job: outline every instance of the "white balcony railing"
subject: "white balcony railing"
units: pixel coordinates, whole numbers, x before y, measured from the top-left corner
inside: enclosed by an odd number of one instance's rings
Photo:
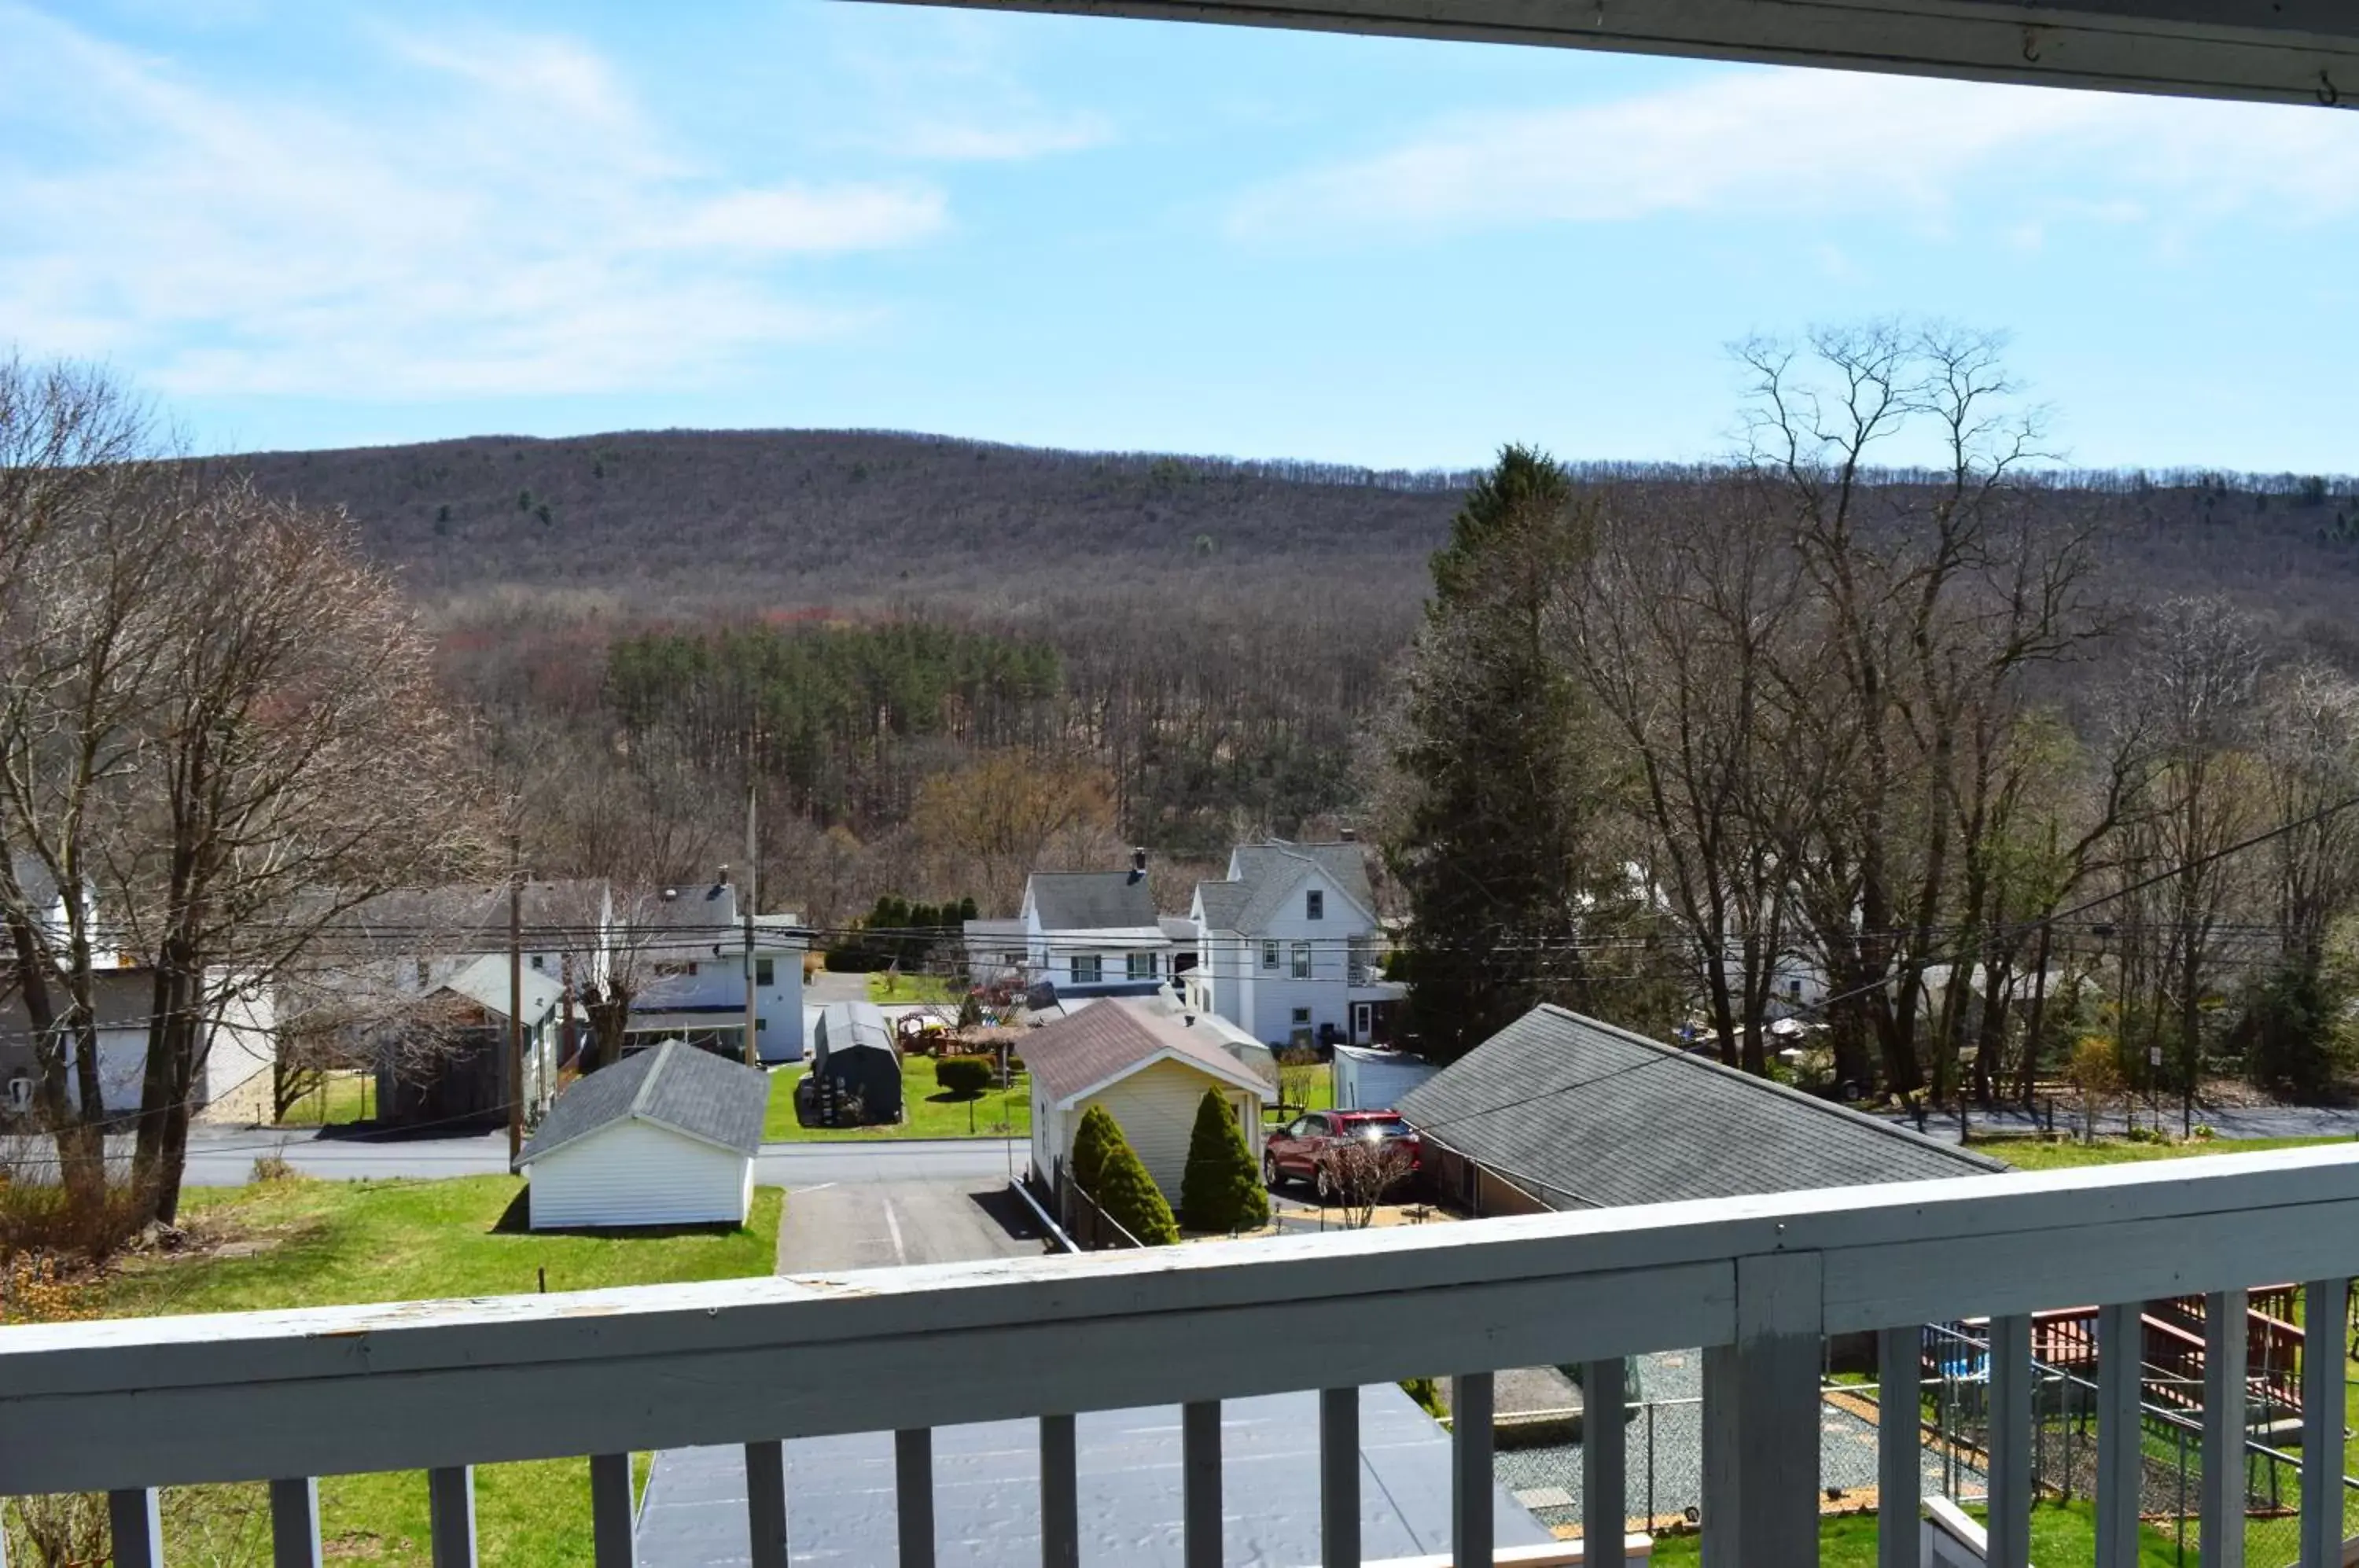
[[[1888,1387],[1914,1383],[1921,1323],[1989,1315],[1993,1322],[1990,1564],[2024,1568],[2028,1546],[2029,1312],[2101,1301],[2100,1345],[2136,1344],[2139,1302],[2211,1293],[2203,1445],[2224,1458],[2242,1445],[2243,1289],[2272,1280],[2308,1280],[2308,1322],[2325,1329],[2303,1377],[2304,1465],[2301,1564],[2343,1563],[2343,1301],[2359,1260],[2359,1149],[2331,1149],[1037,1260],[472,1301],[0,1329],[0,1494],[110,1491],[124,1568],[161,1562],[154,1487],[270,1479],[278,1565],[320,1563],[314,1475],[427,1469],[438,1564],[473,1563],[473,1465],[587,1454],[599,1564],[632,1562],[629,1453],[659,1447],[745,1443],[756,1564],[786,1563],[783,1439],[897,1427],[901,1563],[932,1561],[930,1428],[1037,1416],[1045,1563],[1077,1563],[1075,1412],[1180,1403],[1187,1563],[1209,1568],[1221,1557],[1221,1399],[1319,1388],[1325,1562],[1360,1562],[1356,1388],[1408,1377],[1456,1373],[1454,1561],[1491,1561],[1490,1373],[1500,1368],[1583,1361],[1590,1399],[1612,1400],[1625,1355],[1704,1346],[1705,1568],[1795,1568],[1816,1561],[1821,1352],[1824,1335],[1878,1331]],[[2136,1568],[2137,1358],[2101,1354],[2097,1568]],[[1914,1421],[1881,1425],[1885,1510],[1881,1568],[1915,1564],[1920,1435]],[[1585,1499],[1599,1499],[1591,1538],[1619,1539],[1623,1487],[1620,1423],[1594,1422],[1583,1458]],[[2240,1466],[2206,1464],[2204,1563],[2239,1568]],[[931,1355],[929,1335],[957,1334],[960,1355]]]

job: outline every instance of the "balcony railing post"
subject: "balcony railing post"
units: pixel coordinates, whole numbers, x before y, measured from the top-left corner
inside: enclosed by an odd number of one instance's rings
[[[158,1493],[153,1487],[114,1490],[107,1496],[114,1568],[163,1568],[163,1552]]]
[[[2300,1568],[2341,1568],[2344,1538],[2343,1486],[2345,1448],[2345,1337],[2349,1279],[2310,1281],[2304,1288],[2301,1380],[2303,1405],[2300,1536]]]
[[[1079,1568],[1079,1546],[1076,1418],[1070,1414],[1051,1414],[1039,1417],[1042,1553],[1044,1568]]]
[[[1617,1358],[1585,1363],[1582,1368],[1582,1516],[1585,1562],[1589,1568],[1620,1563],[1626,1530],[1626,1403],[1623,1362]]]
[[[1361,1563],[1359,1389],[1355,1387],[1321,1391],[1321,1562],[1330,1568],[1356,1568]]]
[[[1223,1553],[1222,1504],[1221,1404],[1217,1401],[1190,1402],[1182,1406],[1183,1559],[1186,1568],[1220,1568]]]
[[[311,1477],[273,1480],[269,1487],[273,1538],[272,1568],[321,1568],[321,1561],[317,1482]]]
[[[1703,1568],[1801,1568],[1817,1563],[1820,1431],[1818,1388],[1823,1340],[1821,1262],[1815,1253],[1773,1253],[1739,1258],[1736,1272],[1736,1343],[1705,1350],[1703,1372],[1704,1463],[1701,1550]]]
[[[594,1568],[636,1568],[635,1523],[631,1454],[625,1453],[593,1455],[590,1460]]]
[[[931,1430],[921,1428],[895,1432],[895,1464],[899,1568],[932,1568],[935,1559],[935,1528]]]
[[[2098,1315],[2097,1474],[2095,1488],[2096,1527],[2095,1568],[2137,1568],[2142,1475],[2141,1410],[2143,1306],[2138,1301],[2101,1306]]]
[[[785,1445],[780,1440],[747,1443],[744,1449],[751,1568],[787,1568],[788,1558],[788,1525]]]
[[[2246,1386],[2249,1301],[2246,1290],[2238,1290],[2210,1294],[2205,1301],[2203,1417],[2200,1458],[2199,1545],[2201,1568],[2244,1568],[2245,1495]]]
[[[1495,1382],[1492,1372],[1458,1374],[1451,1380],[1451,1553],[1458,1564],[1486,1565],[1494,1561],[1495,1530],[1494,1458]]]
[[[2029,1568],[2029,1533],[2032,1499],[2032,1367],[2030,1354],[2030,1319],[2026,1315],[1994,1318],[1988,1331],[1987,1442],[1989,1460],[1987,1568]]]
[[[474,1568],[477,1561],[476,1523],[472,1465],[433,1468],[428,1472],[431,1558],[435,1568]]]

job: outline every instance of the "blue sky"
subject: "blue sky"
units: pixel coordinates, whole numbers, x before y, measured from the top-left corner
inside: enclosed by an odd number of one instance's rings
[[[2134,99],[1552,51],[842,3],[344,6],[254,0],[0,1],[0,349],[102,358],[155,397],[206,451],[674,426],[886,426],[1040,444],[1459,467],[1515,439],[1577,458],[1709,459],[1731,447],[1736,387],[1727,342],[1897,312],[2001,329],[2075,463],[2347,472],[2359,455],[2359,114]]]

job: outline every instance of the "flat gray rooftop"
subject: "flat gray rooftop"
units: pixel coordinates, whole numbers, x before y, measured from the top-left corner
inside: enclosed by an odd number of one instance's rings
[[[1223,1563],[1294,1568],[1320,1562],[1317,1395],[1306,1392],[1229,1401],[1223,1410]],[[1180,1410],[1163,1407],[1082,1414],[1077,1424],[1082,1553],[1084,1562],[1176,1568],[1182,1563]],[[1039,1561],[1037,1422],[1019,1421],[938,1429],[934,1435],[937,1560],[943,1564],[1033,1568]],[[880,1432],[788,1443],[788,1537],[792,1562],[890,1568],[897,1563],[892,1435]],[[1362,1390],[1363,1556],[1372,1560],[1440,1552],[1450,1545],[1450,1438],[1396,1385]],[[715,1446],[659,1454],[641,1507],[637,1545],[643,1568],[692,1568],[749,1562],[742,1449]],[[1498,1545],[1546,1544],[1551,1535],[1503,1489],[1494,1488]],[[889,1396],[880,1399],[879,1424],[890,1424]]]

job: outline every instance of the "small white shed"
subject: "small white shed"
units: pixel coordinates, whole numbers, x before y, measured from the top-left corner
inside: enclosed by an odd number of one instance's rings
[[[1423,1059],[1395,1051],[1338,1044],[1334,1047],[1331,1068],[1333,1107],[1338,1110],[1389,1110],[1396,1107],[1400,1098],[1438,1073],[1440,1069]]]
[[[769,1085],[766,1073],[676,1040],[668,1040],[576,1082],[560,1095],[517,1160],[529,1182],[529,1225],[534,1230],[745,1222],[751,1209],[755,1156],[759,1149]]]
[[[1216,1089],[1236,1116],[1256,1163],[1261,1152],[1263,1108],[1274,1095],[1275,1086],[1212,1041],[1136,998],[1103,998],[1031,1033],[1020,1049],[1032,1080],[1034,1171],[1049,1184],[1060,1161],[1070,1159],[1082,1117],[1093,1104],[1112,1115],[1159,1189],[1176,1204],[1179,1199],[1196,1115],[1206,1089]]]

